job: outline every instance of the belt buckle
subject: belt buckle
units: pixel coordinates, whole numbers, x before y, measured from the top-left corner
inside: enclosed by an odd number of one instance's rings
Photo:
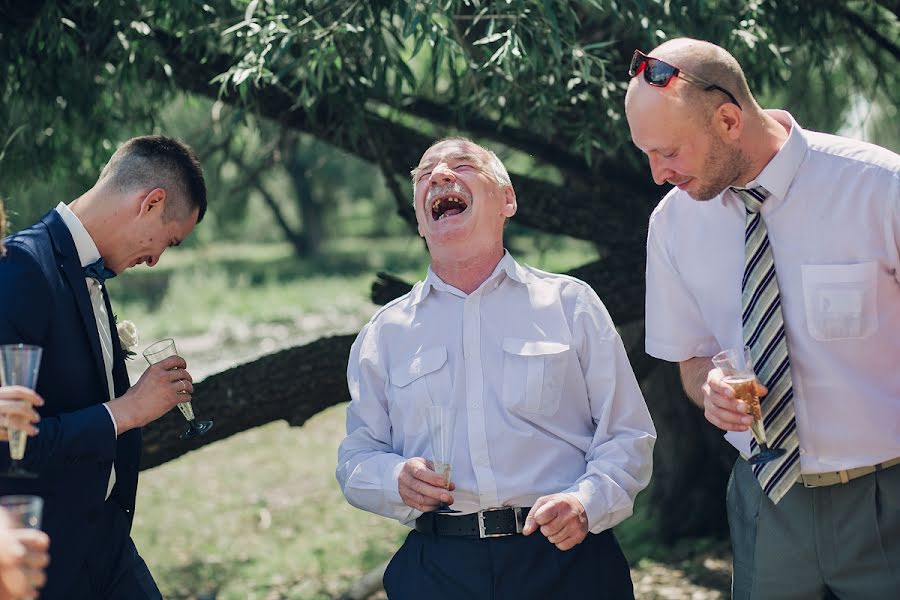
[[[520,507],[498,507],[494,508],[484,509],[477,512],[477,519],[480,539],[502,537],[518,534],[522,532],[524,525],[522,522]],[[490,512],[505,510],[513,509],[516,528],[516,532],[502,533],[494,533],[490,534],[486,533],[484,519],[484,514]]]

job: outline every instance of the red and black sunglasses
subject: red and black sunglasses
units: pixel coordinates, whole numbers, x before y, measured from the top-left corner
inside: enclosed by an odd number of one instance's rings
[[[654,57],[650,57],[639,50],[635,50],[630,65],[629,74],[632,78],[643,72],[645,81],[652,86],[665,88],[673,78],[678,77],[690,83],[703,86],[706,91],[717,90],[723,93],[729,98],[730,102],[741,108],[740,104],[732,93],[722,87],[697,76],[687,73],[679,68]]]

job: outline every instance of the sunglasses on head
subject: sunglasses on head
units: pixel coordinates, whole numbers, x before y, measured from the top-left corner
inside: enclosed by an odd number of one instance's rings
[[[652,86],[665,88],[673,78],[678,77],[690,83],[703,86],[706,91],[717,90],[726,95],[732,103],[741,108],[734,95],[724,88],[699,77],[686,72],[657,58],[651,57],[643,53],[639,50],[635,50],[630,65],[629,74],[632,78],[643,72],[645,81]]]

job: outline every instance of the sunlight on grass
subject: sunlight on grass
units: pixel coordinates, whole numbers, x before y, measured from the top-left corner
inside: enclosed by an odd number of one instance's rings
[[[218,599],[286,598],[297,599],[325,598],[349,586],[356,577],[391,556],[409,530],[395,522],[355,509],[345,502],[334,477],[337,445],[343,436],[345,404],[324,411],[301,428],[291,428],[282,422],[272,423],[203,448],[143,474],[133,535],[140,551],[154,573],[166,598],[187,599],[214,592]]]

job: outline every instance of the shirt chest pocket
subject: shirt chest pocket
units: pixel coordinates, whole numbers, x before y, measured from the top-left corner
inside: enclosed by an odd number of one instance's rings
[[[845,265],[802,265],[802,278],[807,326],[811,337],[821,341],[862,338],[872,335],[878,328],[877,306],[877,266],[875,262]]]
[[[544,340],[536,341],[513,338],[505,338],[503,342],[504,355],[502,401],[504,406],[515,411],[549,416],[557,412],[564,386],[569,354],[569,345],[564,343]]]
[[[430,405],[448,405],[451,392],[451,380],[447,364],[447,353],[445,347],[438,346],[422,350],[414,356],[399,361],[398,365],[390,369],[390,411],[407,423],[411,420],[420,422],[424,417],[424,409]]]

